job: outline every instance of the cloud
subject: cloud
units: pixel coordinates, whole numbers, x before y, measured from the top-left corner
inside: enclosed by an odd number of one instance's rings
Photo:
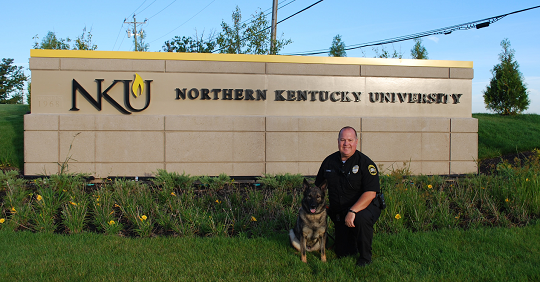
[[[438,43],[439,39],[439,38],[434,36],[430,36],[426,38],[436,43]]]

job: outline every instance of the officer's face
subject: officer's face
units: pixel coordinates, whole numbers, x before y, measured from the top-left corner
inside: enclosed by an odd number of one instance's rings
[[[357,145],[357,138],[353,130],[349,128],[345,128],[347,129],[342,130],[338,140],[338,147],[341,154],[342,160],[345,160],[352,156],[355,153]]]

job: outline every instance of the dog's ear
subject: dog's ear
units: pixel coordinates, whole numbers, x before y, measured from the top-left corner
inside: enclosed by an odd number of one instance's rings
[[[303,190],[306,191],[308,190],[310,186],[306,179],[304,177],[303,182]]]
[[[319,188],[324,192],[326,192],[327,184],[326,178],[320,185]]]

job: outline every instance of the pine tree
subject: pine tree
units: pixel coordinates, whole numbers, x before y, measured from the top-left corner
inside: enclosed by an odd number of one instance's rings
[[[501,46],[504,50],[499,55],[500,63],[494,66],[492,70],[492,79],[483,94],[485,104],[487,109],[502,115],[514,115],[528,109],[530,102],[527,89],[523,81],[523,76],[519,70],[519,65],[514,57],[515,51],[510,48],[510,42],[507,38],[501,41]]]
[[[338,33],[333,39],[332,44],[330,48],[329,56],[336,57],[346,57],[345,44],[342,40],[340,35]]]
[[[29,78],[24,74],[23,67],[14,65],[13,64],[14,59],[10,58],[3,58],[0,63],[0,104],[22,104],[22,93],[24,84]]]
[[[421,38],[418,38],[414,39],[415,44],[411,50],[411,55],[412,59],[428,59],[428,53],[426,49],[422,44],[422,40]]]

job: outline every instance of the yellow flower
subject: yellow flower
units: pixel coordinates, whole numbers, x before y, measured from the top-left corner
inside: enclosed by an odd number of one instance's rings
[[[220,202],[218,198],[215,202],[219,204],[221,203],[221,200]]]
[[[175,196],[177,195],[173,192],[171,192],[172,197],[173,196]]]
[[[401,215],[400,214],[396,214],[395,218],[399,220],[400,218],[401,220]]]
[[[147,216],[146,215],[142,215],[140,218],[141,221],[143,221],[147,219]]]
[[[16,213],[17,212],[15,208],[13,207],[12,206],[11,211],[12,213]]]
[[[100,204],[98,203],[95,205],[100,206]]]
[[[112,220],[108,222],[109,225],[113,225],[116,223],[114,222],[116,221]]]
[[[110,214],[111,216],[114,212],[114,210],[110,212]]]
[[[528,177],[527,179],[526,177],[526,181],[529,181]]]
[[[251,222],[252,221],[256,222],[257,220],[253,215],[251,218]]]
[[[43,199],[41,195],[38,194],[36,197],[37,200],[40,201]]]
[[[432,189],[433,187],[431,184],[427,186],[429,189]]]
[[[5,222],[5,218],[0,218],[0,224],[3,224]]]
[[[119,207],[117,208],[121,207],[117,204],[114,204],[114,207]]]
[[[77,203],[70,201],[69,202],[70,204],[76,206],[77,206]]]
[[[505,202],[509,202],[510,201],[507,197],[505,200]]]

